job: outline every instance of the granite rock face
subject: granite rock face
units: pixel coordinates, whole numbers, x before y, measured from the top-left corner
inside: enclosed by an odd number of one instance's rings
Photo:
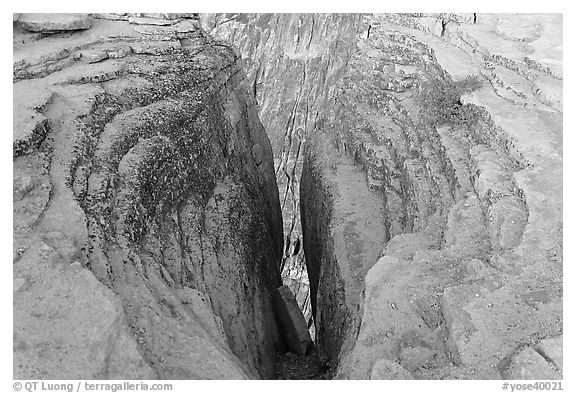
[[[291,286],[305,312],[310,312],[315,322],[316,343],[322,355],[339,364],[337,378],[503,378],[511,373],[544,379],[553,375],[543,368],[540,375],[531,373],[543,358],[557,377],[562,369],[539,349],[562,332],[562,15],[548,14],[239,15],[201,15],[202,25],[215,36],[233,42],[242,53],[259,107],[259,112],[273,145],[286,234],[284,283],[306,283]],[[297,243],[306,255],[293,258]]]
[[[292,14],[123,14],[69,16],[89,21],[87,29],[66,30],[77,22],[63,18],[56,29],[44,20],[44,31],[35,31],[26,20],[39,22],[36,16],[14,14],[14,378],[269,378],[275,375],[276,352],[287,349],[274,313],[273,292],[284,283],[292,292],[305,317],[297,329],[311,328],[320,357],[336,367],[329,374],[342,379],[559,379],[563,375],[562,121],[563,117],[562,16],[553,14],[386,14],[382,15]],[[288,370],[303,360],[293,355]]]
[[[41,16],[20,14],[14,24],[14,136],[14,379],[121,379],[273,378],[276,353],[283,345],[273,312],[272,291],[281,285],[282,223],[271,145],[257,115],[256,104],[234,48],[205,34],[194,15],[147,15]],[[47,30],[85,29],[71,34],[34,35],[38,25]]]
[[[561,369],[531,348],[562,333],[562,77],[561,70],[562,52],[561,15],[504,16],[490,15],[393,15],[364,16],[355,51],[351,56],[331,113],[327,113],[323,133],[317,133],[307,147],[300,192],[307,270],[319,269],[316,318],[319,347],[339,361],[338,378],[439,378],[444,379],[561,378]],[[345,168],[351,164],[363,172],[373,196],[361,198],[350,212],[342,207],[354,200],[345,194],[348,187],[361,190],[348,179]],[[365,258],[376,245],[367,234],[376,230],[368,220],[360,226],[359,212],[369,207],[371,198],[380,198],[381,211],[372,207],[372,218],[386,227],[379,234],[381,257]],[[428,108],[427,100],[457,86],[475,85],[460,92],[460,100],[446,102],[452,117],[443,117]],[[342,332],[341,340],[332,341],[334,328]],[[539,25],[537,34],[526,26]]]
[[[241,53],[253,91],[258,103],[259,115],[271,141],[275,159],[275,169],[279,189],[284,226],[285,242],[282,275],[284,283],[292,290],[307,320],[311,325],[312,307],[310,289],[314,284],[309,281],[303,249],[302,229],[300,219],[300,190],[299,185],[302,169],[306,136],[316,131],[318,121],[331,107],[330,99],[335,96],[336,82],[342,77],[350,51],[354,48],[356,37],[356,27],[360,19],[359,15],[327,14],[203,14],[200,19],[204,28],[217,38],[233,43]]]
[[[19,25],[26,31],[40,33],[53,33],[80,30],[85,30],[91,28],[91,18],[86,14],[20,14],[17,19]]]

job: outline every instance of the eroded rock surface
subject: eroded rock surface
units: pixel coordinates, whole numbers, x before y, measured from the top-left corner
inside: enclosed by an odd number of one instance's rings
[[[282,257],[282,221],[270,143],[258,117],[255,102],[235,51],[226,43],[216,41],[202,30],[194,14],[127,14],[43,16],[20,14],[14,24],[14,379],[119,378],[125,379],[268,378],[275,376],[276,351],[282,346],[272,307],[272,291],[282,284],[279,269]]]
[[[294,261],[290,247],[285,248],[284,282],[293,282],[292,273],[310,276],[306,286],[293,286],[295,294],[308,289],[319,350],[332,361],[340,362],[338,378],[502,378],[511,366],[511,359],[526,347],[536,348],[539,342],[562,333],[562,19],[561,15],[417,14],[359,15],[237,15],[203,15],[203,25],[215,35],[235,43],[245,58],[262,119],[273,142],[283,206],[284,223],[290,246],[299,235],[297,209],[301,210],[304,256]],[[429,98],[441,96],[430,105]]]
[[[322,128],[307,146],[300,192],[307,270],[320,272],[311,281],[313,303],[316,296],[316,324],[319,348],[340,362],[337,378],[365,379],[424,378],[525,378],[548,379],[561,377],[560,367],[537,352],[538,344],[562,333],[562,70],[561,15],[403,15],[364,16],[355,49],[351,55],[331,110],[326,112]],[[375,195],[362,198],[362,210],[372,198],[381,198],[383,210],[371,209],[373,219],[381,219],[382,258],[367,259],[370,236],[360,236],[363,246],[350,241],[346,228],[357,224],[356,211],[348,212],[340,206],[354,200],[341,191],[347,180],[344,168],[355,164],[365,175],[365,185]],[[441,90],[426,92],[432,86],[456,86],[453,80],[478,84],[448,108],[458,117],[431,121],[423,98],[443,94]],[[364,257],[359,265],[349,255],[360,252]],[[359,297],[359,312],[349,306]],[[366,278],[353,275],[369,270]],[[362,227],[368,231],[373,224],[366,222]],[[342,338],[333,340],[335,328]]]
[[[19,25],[26,31],[40,33],[53,33],[80,30],[85,30],[91,28],[91,18],[85,14],[19,14],[17,20]]]
[[[279,357],[280,378],[417,379],[556,379],[562,377],[562,122],[563,116],[562,15],[547,14],[242,15],[146,14],[86,14],[90,29],[30,31],[21,15],[14,15],[14,228],[15,378],[81,377],[88,378],[249,378],[274,376],[277,349],[283,346],[272,312],[272,292],[283,283],[291,288],[314,334],[319,354]],[[68,365],[69,375],[51,366],[57,361]]]

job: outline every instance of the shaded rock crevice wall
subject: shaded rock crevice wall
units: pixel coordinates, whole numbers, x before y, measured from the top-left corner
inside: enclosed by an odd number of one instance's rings
[[[282,273],[284,283],[289,286],[297,298],[306,319],[312,322],[310,287],[304,255],[302,251],[302,231],[300,222],[299,189],[306,138],[318,128],[317,124],[331,109],[331,101],[335,95],[336,81],[342,77],[355,41],[360,18],[354,14],[206,14],[200,16],[204,28],[217,38],[233,43],[239,49],[258,104],[259,114],[272,143],[286,239]]]

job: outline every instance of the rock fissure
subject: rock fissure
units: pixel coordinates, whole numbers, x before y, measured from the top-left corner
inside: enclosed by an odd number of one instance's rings
[[[311,314],[315,324],[316,343],[321,354],[338,364],[337,378],[499,378],[504,374],[496,368],[502,352],[513,351],[520,337],[536,334],[538,324],[520,323],[532,333],[508,332],[517,325],[514,315],[551,312],[539,308],[528,310],[514,302],[514,291],[524,292],[513,282],[534,282],[517,255],[527,250],[526,238],[533,215],[524,186],[516,179],[531,168],[532,147],[496,107],[501,104],[548,113],[558,110],[535,93],[534,82],[550,77],[549,65],[535,65],[508,41],[515,22],[495,15],[475,14],[398,14],[350,17],[331,37],[324,26],[322,41],[310,29],[323,25],[334,16],[282,16],[271,21],[265,16],[253,16],[212,33],[237,44],[251,68],[266,69],[266,78],[260,79],[260,114],[272,140],[277,130],[282,136],[282,115],[292,124],[295,110],[301,112],[303,160],[286,147],[286,137],[277,171],[291,165],[295,170],[279,185],[287,197],[302,173],[299,193],[290,196],[300,204],[304,257],[310,285]],[[366,221],[354,231],[356,222],[339,203],[354,203],[344,190],[349,181],[341,169],[355,164],[366,183],[355,188],[356,193],[364,187],[380,199],[383,230],[379,230],[381,246],[358,245],[356,239],[366,240]],[[365,274],[390,276],[389,289],[363,283]],[[293,70],[294,58],[313,82],[317,77],[322,82],[311,88]],[[498,307],[508,307],[500,320],[485,313]],[[359,251],[375,249],[376,256],[355,261]],[[486,351],[480,343],[489,336],[495,344]],[[367,196],[362,198],[355,211],[366,209]],[[282,92],[274,103],[269,92]],[[280,39],[287,26],[294,32]],[[336,73],[332,62],[341,62],[342,66]],[[292,218],[287,239],[296,227]],[[287,88],[278,88],[279,78],[279,74]],[[302,102],[302,89],[307,89],[306,103]],[[493,61],[507,70],[496,69]],[[491,327],[482,320],[494,321]]]
[[[23,14],[14,16],[14,373],[16,379],[197,379],[202,378],[361,379],[554,379],[562,376],[562,176],[562,88],[561,15],[434,14],[227,14]]]

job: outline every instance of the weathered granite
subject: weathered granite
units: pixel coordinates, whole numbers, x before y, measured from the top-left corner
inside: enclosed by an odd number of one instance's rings
[[[90,29],[68,34],[32,38],[25,30],[38,17],[22,14],[15,23],[14,58],[14,349],[14,379],[159,379],[235,379],[275,377],[276,352],[283,348],[272,305],[272,292],[281,284],[282,222],[270,143],[258,118],[255,102],[234,49],[209,37],[193,19],[167,18],[169,26],[135,25],[123,20],[92,19]],[[52,17],[43,15],[43,29],[85,28],[76,16]]]
[[[65,31],[85,30],[90,28],[92,24],[91,19],[87,14],[58,14],[54,13],[44,14],[37,14],[23,13],[18,16],[17,20],[19,25],[23,27],[26,30],[31,32],[50,33]]]

